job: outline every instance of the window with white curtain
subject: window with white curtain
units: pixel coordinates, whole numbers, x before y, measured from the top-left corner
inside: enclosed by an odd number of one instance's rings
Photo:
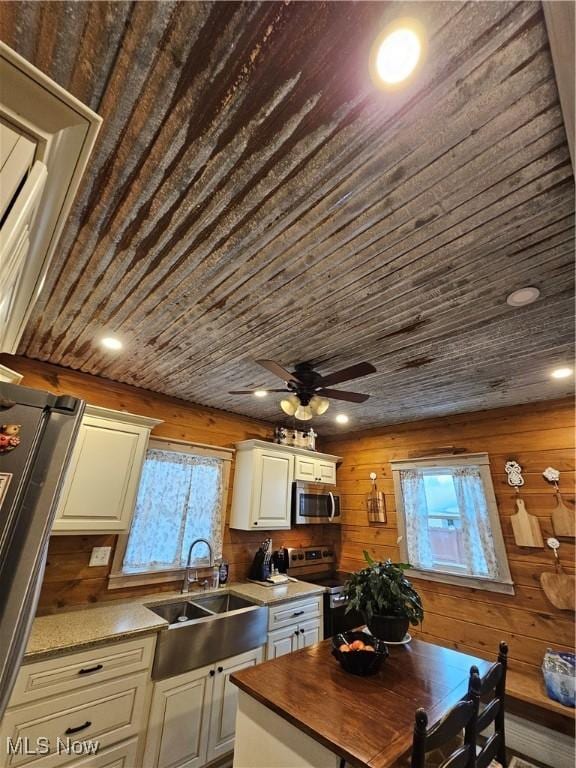
[[[410,563],[414,576],[497,591],[514,592],[490,473],[488,454],[469,454],[461,456],[430,458],[391,462],[394,477],[400,539],[399,543],[403,559]]]
[[[185,567],[190,545],[196,538],[204,538],[211,542],[214,559],[222,557],[222,529],[225,501],[225,474],[227,461],[217,456],[194,452],[194,447],[185,448],[173,443],[165,446],[158,442],[148,449],[143,467],[135,509],[121,564],[121,575],[176,571]],[[208,563],[208,551],[206,545],[198,544],[194,551],[193,565],[200,566]]]

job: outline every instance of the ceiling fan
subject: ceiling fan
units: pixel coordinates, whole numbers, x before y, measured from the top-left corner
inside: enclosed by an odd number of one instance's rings
[[[363,362],[353,365],[334,373],[323,376],[316,371],[310,363],[301,363],[295,366],[294,372],[289,371],[273,360],[262,359],[254,361],[277,376],[285,382],[285,387],[279,389],[235,390],[228,394],[253,394],[262,396],[270,392],[285,392],[290,393],[288,397],[280,401],[283,412],[300,420],[309,420],[315,415],[320,415],[326,412],[329,406],[329,398],[358,403],[362,403],[369,399],[369,395],[332,389],[332,385],[359,378],[375,372],[376,368],[368,362]]]

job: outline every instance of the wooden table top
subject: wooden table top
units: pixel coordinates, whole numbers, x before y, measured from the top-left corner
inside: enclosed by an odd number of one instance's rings
[[[421,707],[427,709],[430,724],[435,722],[467,692],[470,665],[476,664],[483,676],[491,663],[472,656],[415,639],[407,646],[389,646],[390,655],[376,676],[360,677],[345,673],[331,653],[331,640],[235,673],[231,679],[242,690],[352,764],[364,768],[388,768],[411,749],[415,709]]]

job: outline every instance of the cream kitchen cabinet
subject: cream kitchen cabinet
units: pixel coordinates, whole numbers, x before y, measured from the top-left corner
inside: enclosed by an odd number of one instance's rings
[[[294,479],[304,479],[313,482],[335,483],[338,457],[258,440],[248,440],[236,444],[236,461],[230,527],[243,530],[282,530],[291,528],[291,514],[292,484]]]
[[[74,768],[134,768],[140,739],[146,728],[151,683],[150,676],[156,638],[148,636],[130,641],[110,644],[24,665],[20,669],[8,707],[0,723],[0,768],[58,768],[65,765]],[[96,754],[83,757],[68,746],[70,742],[79,745],[99,742]],[[29,750],[11,751],[6,748],[7,743],[17,743],[29,744]]]
[[[262,660],[262,649],[258,648],[211,665],[157,682],[154,688],[145,753],[147,768],[198,768],[231,752],[234,745],[237,694],[237,688],[230,681],[230,674],[258,663]]]
[[[53,528],[53,533],[115,533],[128,531],[137,493],[143,463],[150,432],[161,421],[128,413],[87,405],[64,484]]]
[[[313,455],[307,456],[295,454],[295,466],[294,479],[304,481],[315,483],[336,484],[336,461],[328,459],[320,459]]]
[[[270,608],[266,654],[267,660],[281,656],[320,642],[323,638],[323,595],[314,595],[308,598],[296,599]]]

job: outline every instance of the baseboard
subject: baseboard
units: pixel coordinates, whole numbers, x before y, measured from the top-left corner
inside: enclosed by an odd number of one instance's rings
[[[538,761],[552,768],[574,768],[576,751],[574,738],[557,732],[531,721],[527,721],[515,715],[506,715],[506,747],[520,754]]]

